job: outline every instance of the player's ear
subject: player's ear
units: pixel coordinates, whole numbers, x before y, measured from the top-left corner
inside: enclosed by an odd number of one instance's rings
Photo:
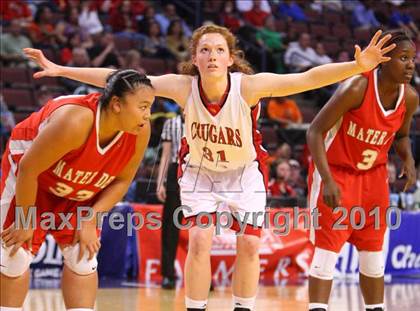
[[[121,99],[117,96],[113,96],[110,101],[109,105],[112,112],[119,114],[121,110],[121,106],[122,104]]]

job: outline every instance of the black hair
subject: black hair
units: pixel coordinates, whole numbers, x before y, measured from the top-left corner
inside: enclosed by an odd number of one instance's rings
[[[145,86],[149,87],[153,89],[150,79],[144,74],[132,69],[126,69],[122,70],[117,70],[111,73],[108,77],[106,81],[106,85],[101,96],[100,101],[102,107],[106,107],[110,101],[113,96],[122,97],[127,93],[133,92],[138,86]]]
[[[384,47],[386,47],[394,43],[397,45],[399,44],[397,43],[404,41],[408,41],[414,45],[414,43],[408,34],[404,31],[400,29],[397,29],[393,30],[385,31],[380,37],[380,39],[389,34],[391,34],[391,38],[387,41]]]

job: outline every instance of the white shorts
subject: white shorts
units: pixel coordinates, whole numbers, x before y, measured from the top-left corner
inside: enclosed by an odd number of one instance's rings
[[[214,172],[201,167],[183,165],[182,168],[183,173],[179,180],[182,205],[190,207],[191,211],[184,209],[183,211],[186,218],[198,215],[200,213],[214,213],[227,205],[231,211],[235,216],[239,216],[241,222],[256,226],[261,227],[263,223],[266,204],[266,191],[263,174],[259,169],[257,160],[245,167],[235,170],[231,170],[224,172]]]

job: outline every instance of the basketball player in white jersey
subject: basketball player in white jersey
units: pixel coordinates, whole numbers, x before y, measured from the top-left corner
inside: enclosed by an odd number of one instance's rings
[[[266,203],[264,153],[260,145],[261,138],[256,129],[256,120],[260,111],[259,101],[262,97],[285,96],[325,86],[369,70],[388,60],[384,55],[396,46],[382,48],[390,36],[380,40],[381,30],[375,34],[367,48],[362,51],[356,44],[355,61],[323,65],[302,73],[280,75],[271,73],[254,74],[248,63],[241,57],[242,53],[236,47],[236,38],[228,29],[214,25],[199,27],[193,34],[191,41],[191,51],[192,59],[183,65],[183,74],[168,74],[150,78],[158,96],[170,98],[177,102],[185,111],[185,134],[180,156],[180,182],[182,204],[189,207],[183,214],[192,221],[201,212],[215,213],[220,203],[227,203],[234,214],[241,222],[249,224],[244,233],[237,236],[237,254],[233,278],[233,298],[235,311],[253,310],[257,293],[259,274],[259,236],[263,218],[251,216],[264,212]],[[211,281],[210,254],[214,223],[207,228],[195,226],[189,229],[189,247],[185,267],[186,307],[189,311],[206,309],[208,293]],[[112,70],[103,68],[75,68],[59,66],[47,60],[39,50],[25,49],[26,55],[38,63],[44,70],[34,74],[35,78],[46,76],[61,76],[102,87]],[[233,227],[238,228],[238,222],[234,222]]]

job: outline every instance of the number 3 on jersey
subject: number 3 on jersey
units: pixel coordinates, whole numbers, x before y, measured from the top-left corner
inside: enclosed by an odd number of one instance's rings
[[[373,165],[378,155],[378,152],[374,150],[368,149],[367,149],[362,152],[363,159],[362,162],[358,162],[357,164],[357,168],[361,170],[366,170],[370,169]]]
[[[212,162],[214,162],[213,152],[207,147],[203,147],[203,156],[208,160]],[[223,150],[219,150],[221,151],[217,151],[217,159],[215,159],[219,162],[228,162],[226,159],[225,151]]]

